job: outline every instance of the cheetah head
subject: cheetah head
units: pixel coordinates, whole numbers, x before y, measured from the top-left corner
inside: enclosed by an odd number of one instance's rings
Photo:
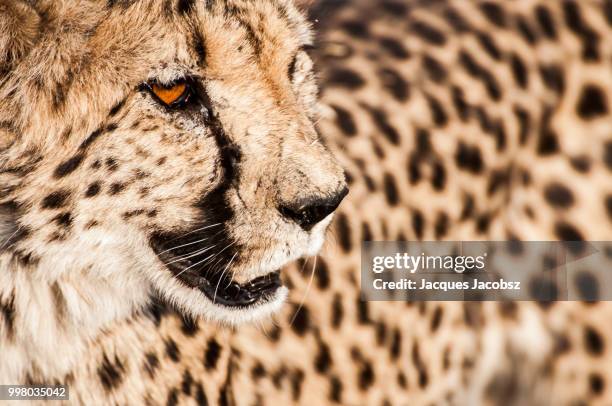
[[[316,92],[310,59],[305,51],[311,42],[310,28],[294,5],[286,0],[218,1],[141,1],[75,2],[39,2],[35,10],[17,1],[6,4],[0,25],[8,34],[0,42],[0,131],[0,267],[26,269],[68,294],[64,281],[72,281],[88,296],[88,287],[95,288],[101,305],[112,307],[120,303],[130,307],[142,305],[155,294],[189,314],[232,323],[262,318],[278,308],[286,296],[278,271],[284,264],[299,257],[315,254],[320,248],[333,212],[347,192],[343,171],[317,137],[314,125]]]

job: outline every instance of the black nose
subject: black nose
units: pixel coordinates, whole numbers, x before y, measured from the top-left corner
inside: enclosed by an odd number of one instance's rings
[[[318,223],[334,211],[343,199],[348,193],[348,189],[345,185],[342,189],[330,196],[323,197],[315,196],[300,200],[292,204],[281,204],[278,209],[284,217],[293,221],[300,225],[305,230],[310,230],[314,225]]]

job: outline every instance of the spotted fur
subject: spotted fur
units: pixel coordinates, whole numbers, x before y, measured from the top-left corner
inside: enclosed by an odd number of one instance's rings
[[[0,372],[3,382],[67,382],[73,401],[82,403],[207,404],[610,404],[608,303],[529,303],[433,303],[362,302],[359,292],[360,242],[366,240],[610,240],[612,221],[612,53],[612,5],[609,0],[433,1],[363,0],[317,3],[310,10],[318,35],[311,55],[320,67],[321,105],[316,109],[309,59],[303,50],[296,62],[271,51],[311,47],[306,25],[292,5],[268,1],[161,1],[148,8],[137,2],[120,0],[97,4],[65,2],[63,10],[43,2],[34,9],[17,2],[1,6],[0,28],[11,34],[0,39],[2,86],[0,90],[0,237],[9,243],[0,249],[0,299],[0,346],[13,358]],[[288,301],[273,320],[232,330],[197,316],[205,313],[184,287],[161,291],[147,272],[123,272],[121,278],[110,271],[139,269],[149,247],[137,234],[194,219],[192,191],[225,183],[217,168],[230,169],[238,158],[242,191],[257,203],[249,232],[240,227],[240,237],[259,242],[271,221],[268,202],[311,191],[311,182],[323,181],[330,192],[342,182],[341,170],[317,143],[311,157],[296,137],[289,137],[291,156],[301,167],[284,166],[281,154],[257,160],[245,140],[238,150],[223,143],[245,132],[245,116],[256,138],[276,133],[266,148],[274,148],[291,122],[314,138],[309,120],[317,120],[324,142],[346,170],[351,192],[334,219],[332,240],[320,256],[285,267]],[[195,125],[159,109],[137,86],[153,76],[172,80],[180,69],[214,68],[215,53],[222,68],[206,84],[220,119],[199,132],[205,141],[184,139]],[[598,282],[585,268],[572,283],[587,297],[597,293]],[[53,59],[36,47],[60,32],[66,48]],[[276,82],[295,72],[294,86],[300,105]],[[76,313],[74,297],[81,297],[103,313]],[[31,284],[29,277],[45,270],[45,288]],[[36,298],[46,313],[33,313],[28,298]],[[311,176],[308,182],[295,181],[299,171]],[[320,179],[310,172],[314,166],[328,175]],[[76,272],[63,274],[67,259]],[[249,188],[266,190],[265,194],[248,194]],[[154,257],[143,265],[155,270]]]

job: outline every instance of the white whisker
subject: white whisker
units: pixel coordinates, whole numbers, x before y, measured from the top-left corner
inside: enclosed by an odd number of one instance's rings
[[[217,291],[223,277],[223,275],[226,271],[231,265],[237,254],[237,252],[236,252],[226,266],[223,271],[222,271],[217,284],[215,290],[213,297],[213,303],[215,303],[216,299]]]
[[[177,257],[173,260],[163,264],[165,265],[169,265],[173,263],[179,262],[186,259],[199,255],[215,247],[217,245],[213,245],[199,250],[198,250],[191,254],[190,255]]]
[[[3,249],[8,242],[21,230],[21,225],[19,225],[15,231],[10,235],[0,247],[0,249]],[[12,245],[8,247],[10,248],[13,244],[10,244]]]
[[[313,281],[316,268],[317,258],[319,257],[315,256],[312,270],[310,278],[305,292],[298,307],[291,320],[289,324],[290,325],[292,325],[299,312],[303,306],[308,295]]]

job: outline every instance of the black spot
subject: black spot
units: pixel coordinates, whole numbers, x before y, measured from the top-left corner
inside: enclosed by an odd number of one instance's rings
[[[15,308],[14,303],[15,299],[12,293],[8,300],[4,301],[0,301],[0,313],[3,317],[8,337],[12,337],[14,333]]]
[[[196,394],[195,398],[198,405],[199,406],[208,406],[208,400],[201,384],[200,383],[197,387]]]
[[[368,25],[363,22],[359,21],[346,21],[341,24],[342,28],[352,36],[363,39],[368,38],[370,35]]]
[[[218,361],[220,357],[222,349],[218,342],[214,338],[210,338],[207,344],[207,348],[204,355],[204,365],[207,370],[215,369]]]
[[[462,89],[454,86],[452,88],[452,100],[460,119],[463,121],[467,121],[469,114],[469,106],[465,100],[465,97]]]
[[[497,192],[505,186],[507,186],[509,182],[509,175],[507,170],[501,169],[503,170],[496,170],[492,171],[489,180],[487,191],[488,195],[491,196]]]
[[[493,39],[489,34],[483,32],[479,32],[475,35],[481,45],[484,49],[493,59],[497,60],[501,60],[502,54],[499,49],[497,45]]]
[[[255,365],[253,367],[251,371],[251,375],[253,379],[257,381],[259,379],[265,376],[266,375],[266,371],[264,367],[261,363],[262,362],[257,361]]]
[[[332,69],[327,77],[326,84],[330,86],[334,86],[345,87],[352,90],[355,90],[361,87],[365,84],[365,80],[356,72],[348,69],[341,69]]]
[[[366,105],[362,105],[370,114],[373,120],[377,127],[388,140],[393,144],[398,145],[400,141],[399,135],[396,129],[388,122],[388,118],[386,112],[382,110],[372,107]]]
[[[99,182],[94,182],[88,186],[88,188],[85,193],[85,196],[89,198],[94,196],[98,194],[101,188],[101,186]]]
[[[591,163],[590,159],[586,156],[578,156],[570,159],[570,163],[575,170],[582,173],[586,173],[590,170],[591,164]]]
[[[429,131],[419,128],[416,132],[416,149],[418,153],[422,156],[428,155],[432,152],[431,137]]]
[[[165,342],[165,350],[166,354],[171,360],[175,362],[179,362],[181,355],[180,356],[180,351],[176,344],[176,343],[172,338],[168,338]]]
[[[612,194],[606,196],[604,202],[605,208],[610,219],[612,220]]]
[[[594,275],[586,271],[578,272],[575,277],[574,282],[576,286],[581,300],[590,301],[594,301],[599,300],[599,286],[597,281]]]
[[[369,225],[367,222],[363,222],[362,225],[362,241],[371,241],[373,240],[373,236]]]
[[[345,252],[349,252],[351,250],[352,246],[351,236],[351,232],[349,224],[348,219],[344,213],[338,213],[336,217],[336,229],[338,234],[340,245]]]
[[[73,221],[72,216],[70,212],[63,212],[54,217],[53,220],[55,223],[66,228],[68,228],[72,225]]]
[[[125,189],[126,186],[125,183],[117,182],[110,185],[109,194],[112,195],[116,195],[118,194]]]
[[[598,49],[600,37],[593,29],[588,26],[582,17],[579,6],[575,1],[563,1],[563,8],[564,18],[567,25],[581,40],[583,45],[583,59],[588,60],[599,60],[599,53]]]
[[[412,32],[427,42],[431,44],[441,46],[446,43],[446,37],[442,32],[428,24],[424,22],[420,21],[414,21],[410,27]]]
[[[424,230],[424,218],[422,214],[419,210],[415,209],[412,214],[412,225],[416,236],[418,240],[422,239]]]
[[[431,331],[434,332],[438,329],[441,323],[443,312],[442,313],[442,308],[439,306],[435,308],[435,309],[431,319],[430,328]]]
[[[483,83],[488,94],[493,100],[497,101],[501,99],[501,91],[498,83],[494,76],[486,69],[477,63],[469,53],[463,50],[459,54],[459,60],[461,64],[468,73],[476,78],[480,79],[482,83]]]
[[[603,11],[607,21],[608,25],[612,26],[612,0],[604,0],[604,2],[602,6],[603,7]]]
[[[533,45],[537,42],[538,38],[535,32],[528,21],[522,16],[518,15],[516,20],[518,31],[529,44]]]
[[[564,75],[562,68],[556,65],[552,64],[550,65],[543,65],[539,68],[542,79],[545,85],[550,89],[560,94],[564,92],[565,88],[565,84]]]
[[[547,276],[537,276],[532,279],[529,284],[529,292],[532,299],[542,302],[541,304],[547,305],[547,301],[548,302],[554,301],[559,299],[559,291],[556,282]]]
[[[290,313],[289,321],[293,331],[300,336],[303,336],[307,332],[310,327],[310,319],[309,312],[305,305],[297,306],[296,304],[294,312]]]
[[[168,394],[166,405],[169,406],[176,406],[178,402],[178,390],[175,388],[173,388]]]
[[[53,192],[45,197],[42,202],[41,207],[44,209],[55,209],[63,207],[67,204],[67,201],[70,194],[68,190],[63,189]]]
[[[181,14],[186,14],[192,11],[193,8],[195,3],[195,0],[178,0],[177,9],[177,11]]]
[[[395,39],[390,37],[382,37],[378,39],[380,46],[384,49],[392,56],[399,59],[405,59],[410,56],[408,52],[404,47],[402,43]]]
[[[475,203],[474,198],[471,194],[466,194],[463,199],[463,208],[461,213],[460,218],[463,221],[473,216],[475,209]]]
[[[360,369],[358,376],[358,384],[360,389],[366,391],[374,382],[375,378],[374,371],[370,362],[364,361]]]
[[[401,353],[401,349],[402,339],[401,333],[399,329],[394,329],[393,333],[392,334],[390,348],[390,355],[392,359],[398,359]]]
[[[477,146],[471,146],[467,145],[462,142],[459,142],[455,156],[456,163],[458,168],[467,170],[471,172],[476,174],[481,172],[483,168],[483,163],[481,155],[480,150]]]
[[[583,87],[576,109],[578,114],[585,119],[591,119],[606,114],[608,110],[606,98],[604,93],[601,88],[595,85],[590,84]]]
[[[535,13],[536,19],[542,30],[547,37],[554,40],[557,36],[555,23],[548,8],[542,5],[538,5],[535,9]]]
[[[156,370],[159,366],[159,360],[156,354],[150,352],[145,354],[145,361],[143,365],[144,368],[151,378],[154,376]]]
[[[379,346],[383,344],[386,338],[387,333],[387,329],[385,323],[382,321],[380,321],[376,323],[376,341]]]
[[[504,11],[500,5],[492,2],[484,2],[479,5],[480,9],[484,16],[493,24],[502,28],[506,26],[506,17]]]
[[[593,373],[589,375],[589,386],[594,395],[600,395],[603,391],[605,385],[603,377],[601,375]]]
[[[409,85],[400,74],[396,71],[389,68],[385,68],[378,71],[379,76],[382,83],[385,89],[389,91],[392,96],[398,101],[402,102],[408,99],[409,95]]]
[[[357,297],[356,305],[357,307],[357,318],[360,324],[369,324],[373,321],[370,319],[369,310],[369,305],[367,301],[363,300],[359,297]]]
[[[330,379],[330,386],[329,399],[334,402],[339,403],[341,402],[343,386],[341,381],[340,380],[337,376],[332,376]]]
[[[122,375],[125,370],[123,365],[116,355],[113,361],[109,360],[109,359],[105,353],[103,357],[102,363],[97,371],[101,382],[104,388],[108,391],[113,389],[120,385],[122,381]]]
[[[336,123],[346,136],[354,136],[357,132],[356,124],[351,113],[348,111],[336,105],[331,104],[332,109],[336,112]]]
[[[80,153],[65,161],[58,166],[57,166],[54,172],[54,177],[59,178],[63,177],[71,173],[77,169],[80,165],[85,156],[81,153]]]
[[[574,202],[574,198],[572,192],[565,186],[556,182],[552,183],[545,187],[544,192],[545,197],[549,204],[555,207],[563,208],[567,208],[571,206]]]
[[[447,21],[452,28],[459,33],[463,33],[471,30],[470,26],[464,17],[455,9],[449,6],[448,5],[444,11],[444,16]]]
[[[426,99],[431,112],[433,121],[437,127],[441,127],[445,126],[448,122],[448,118],[447,114],[442,105],[434,96],[428,95]]]
[[[432,164],[432,175],[431,182],[434,189],[438,191],[443,191],[446,181],[446,171],[442,163],[437,161]]]
[[[555,225],[555,233],[558,239],[562,241],[582,241],[584,240],[582,235],[576,228],[571,225],[566,223],[560,222]]]
[[[387,203],[393,206],[397,205],[399,203],[399,199],[397,187],[393,176],[386,172],[384,176],[384,186]]]
[[[476,222],[476,230],[480,233],[484,233],[488,231],[490,225],[491,219],[490,215],[485,213],[477,217]]]
[[[334,296],[332,303],[331,319],[331,323],[333,328],[339,328],[342,322],[344,315],[344,311],[342,303],[342,297],[340,294],[336,293]]]
[[[319,289],[324,290],[328,288],[330,284],[329,271],[326,263],[322,258],[318,258],[316,265],[315,273],[317,286]]]
[[[603,354],[605,345],[603,340],[599,332],[595,328],[590,326],[586,326],[584,332],[584,342],[587,352],[592,355],[597,356]]]
[[[115,158],[110,157],[105,160],[105,162],[106,166],[109,171],[109,172],[113,172],[117,170],[118,168],[118,164]]]
[[[408,169],[408,175],[410,183],[414,185],[421,180],[420,160],[417,152],[413,152],[410,156],[407,163]]]
[[[407,379],[405,375],[401,370],[397,375],[397,380],[398,384],[402,389],[406,389],[407,387]]]
[[[329,347],[328,345],[321,341],[320,341],[317,355],[314,362],[315,368],[317,372],[322,374],[327,372],[333,362],[332,359]]]
[[[431,79],[437,82],[440,82],[445,80],[448,74],[446,69],[438,60],[431,56],[426,53],[423,57],[422,62],[424,70],[427,72]]]
[[[551,127],[552,110],[548,108],[544,110],[541,120],[537,150],[539,154],[544,155],[548,155],[553,154],[559,150],[559,147],[556,133]]]
[[[447,233],[449,224],[449,219],[447,214],[443,212],[439,212],[434,225],[434,229],[435,237],[436,239],[440,239],[444,237]]]
[[[531,122],[529,113],[520,107],[517,106],[514,108],[514,112],[518,120],[519,126],[519,143],[523,146],[527,141],[531,127],[530,122]]]
[[[206,57],[207,52],[205,42],[200,33],[196,28],[193,35],[193,47],[195,51],[198,58],[198,63],[201,67],[204,64]]]
[[[301,393],[302,384],[304,379],[304,373],[301,369],[297,369],[291,373],[290,373],[289,377],[291,386],[292,396],[293,400],[295,401],[299,400]]]
[[[381,4],[381,8],[386,12],[394,17],[398,16],[402,16],[406,14],[408,10],[408,6],[400,1],[388,0],[384,0]]]
[[[520,57],[513,52],[510,56],[510,62],[513,75],[516,82],[521,88],[526,88],[528,83],[527,70],[524,63]]]
[[[612,141],[609,141],[604,145],[603,160],[604,163],[608,169],[612,171]]]

